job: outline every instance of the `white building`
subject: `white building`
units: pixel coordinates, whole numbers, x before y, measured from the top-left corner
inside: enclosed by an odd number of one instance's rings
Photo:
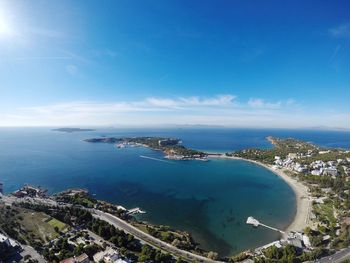
[[[327,167],[326,169],[325,167],[323,174],[332,176],[336,176],[338,173],[337,169],[334,167]]]
[[[317,170],[312,170],[311,173],[313,175],[317,175],[318,176],[322,175],[323,171],[322,167],[321,169]]]
[[[131,262],[127,259],[122,259],[118,251],[117,251],[110,247],[109,247],[105,250],[97,253],[93,256],[94,262],[99,263],[99,262],[112,263],[127,263]]]
[[[305,246],[305,247],[310,248],[311,247],[311,243],[309,237],[307,235],[303,235],[302,240],[303,238],[303,242]]]

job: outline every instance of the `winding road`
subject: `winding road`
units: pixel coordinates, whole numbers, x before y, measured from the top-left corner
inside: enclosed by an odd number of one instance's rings
[[[123,220],[111,214],[107,213],[97,210],[92,210],[94,216],[99,218],[115,226],[116,228],[124,230],[124,231],[133,235],[137,238],[155,247],[157,247],[174,255],[190,262],[218,263],[219,262],[221,263],[221,261],[216,261],[196,254],[186,251],[179,249],[148,234],[142,231]]]
[[[325,257],[311,262],[322,263],[341,263],[347,259],[350,259],[350,247],[348,247],[330,256]]]

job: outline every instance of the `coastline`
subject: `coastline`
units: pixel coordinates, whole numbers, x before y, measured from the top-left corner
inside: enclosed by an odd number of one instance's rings
[[[202,159],[201,157],[195,158],[185,158],[175,155],[171,158],[167,154],[166,150],[162,149],[154,148],[144,143],[135,143],[137,145],[155,150],[162,151],[166,156],[164,157],[168,159],[181,160],[196,160],[207,161],[208,158],[217,158],[224,159],[241,160],[255,164],[261,166],[270,171],[278,176],[283,180],[290,186],[294,193],[296,198],[296,211],[293,219],[291,223],[284,229],[286,233],[293,231],[301,232],[308,226],[310,226],[310,214],[312,206],[311,196],[308,187],[301,182],[293,178],[285,173],[286,169],[277,169],[271,165],[265,164],[261,162],[240,157],[232,156],[228,156],[224,153],[210,152],[203,152],[206,156]],[[275,142],[272,137],[266,137],[271,144],[275,145]]]
[[[284,180],[292,189],[295,194],[296,198],[296,212],[293,220],[290,224],[285,230],[286,232],[295,231],[302,231],[308,226],[310,226],[311,198],[310,192],[306,186],[302,183],[293,178],[286,174],[284,169],[275,169],[271,166],[257,161],[233,156],[227,156],[224,154],[209,154],[207,158],[217,158],[247,161],[263,167],[269,170]]]

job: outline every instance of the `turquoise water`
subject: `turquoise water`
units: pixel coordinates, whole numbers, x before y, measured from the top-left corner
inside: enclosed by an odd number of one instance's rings
[[[217,251],[222,255],[228,255],[244,249],[264,244],[277,238],[276,233],[268,230],[251,228],[245,224],[246,216],[253,216],[268,224],[281,228],[286,227],[292,220],[295,213],[295,196],[287,184],[274,174],[264,168],[243,161],[223,160],[212,160],[208,162],[194,161],[170,161],[164,162],[141,158],[140,155],[162,159],[162,153],[144,148],[117,149],[109,144],[94,144],[83,142],[82,139],[100,136],[150,136],[154,135],[180,137],[185,145],[198,149],[214,151],[225,151],[253,147],[267,148],[272,146],[264,139],[269,134],[285,137],[291,136],[329,146],[349,148],[350,142],[349,133],[334,133],[301,131],[267,130],[200,129],[188,130],[181,129],[151,130],[99,130],[94,132],[68,133],[53,132],[48,129],[0,129],[0,180],[4,183],[6,192],[11,192],[25,183],[43,186],[53,193],[72,187],[83,187],[88,189],[99,198],[131,208],[137,206],[148,212],[142,219],[159,224],[164,224],[191,232],[203,248]]]

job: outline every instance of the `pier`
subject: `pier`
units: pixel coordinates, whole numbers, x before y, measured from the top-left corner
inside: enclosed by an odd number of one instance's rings
[[[254,226],[255,227],[261,226],[272,230],[278,232],[282,234],[287,234],[283,231],[278,229],[264,224],[259,222],[259,221],[251,216],[247,218],[246,224],[249,224]]]
[[[142,210],[138,207],[137,207],[129,210],[128,210],[127,214],[129,215],[138,214],[144,214],[147,212]]]

